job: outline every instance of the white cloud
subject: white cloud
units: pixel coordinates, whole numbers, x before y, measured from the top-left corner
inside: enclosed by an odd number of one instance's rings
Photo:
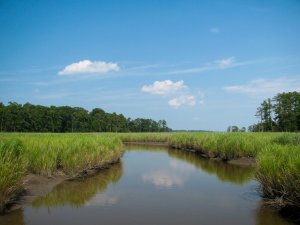
[[[224,58],[226,59],[215,60],[215,61],[210,63],[205,66],[199,67],[190,68],[178,70],[173,70],[166,73],[171,75],[174,74],[187,74],[202,73],[210,71],[226,69],[227,68],[232,68],[236,67],[245,66],[253,64],[255,64],[263,62],[263,60],[257,60],[238,62],[236,61],[235,57]]]
[[[67,75],[86,74],[102,74],[107,73],[113,71],[119,71],[119,66],[115,63],[100,61],[93,61],[87,60],[83,60],[78,62],[77,62],[66,66],[62,71],[58,72],[59,75]]]
[[[178,97],[172,99],[168,102],[169,106],[176,108],[181,107],[179,106],[185,105],[194,106],[196,104],[196,100],[195,96],[191,95],[182,95]]]
[[[284,78],[268,79],[258,79],[250,81],[248,84],[231,86],[224,87],[224,90],[232,92],[234,92],[255,96],[271,96],[277,94],[277,93],[293,91],[300,91],[300,77],[294,78],[290,78],[282,77]]]
[[[142,91],[144,92],[148,92],[152,94],[161,95],[165,95],[169,94],[174,93],[179,90],[185,88],[184,83],[185,82],[181,80],[181,81],[174,82],[170,80],[165,80],[163,81],[156,81],[151,85],[145,85],[142,87]]]
[[[221,30],[217,27],[212,27],[211,29],[210,27],[210,32],[215,33],[219,33],[220,31]]]
[[[215,63],[219,66],[217,67],[224,68],[232,66],[235,62],[236,62],[235,57],[229,57],[229,58],[218,60],[215,61]]]

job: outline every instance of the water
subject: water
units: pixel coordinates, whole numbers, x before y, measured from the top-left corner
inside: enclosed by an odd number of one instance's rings
[[[258,183],[253,180],[254,169],[239,167],[207,159],[203,159],[192,153],[158,147],[128,146],[121,163],[113,165],[110,169],[105,170],[94,176],[77,181],[70,181],[62,183],[46,196],[38,199],[21,209],[0,217],[0,225],[19,225],[23,224],[30,225],[51,225],[104,224],[157,225],[196,224],[208,225],[212,224],[245,225],[292,225],[278,214],[263,206],[262,201],[257,192]]]

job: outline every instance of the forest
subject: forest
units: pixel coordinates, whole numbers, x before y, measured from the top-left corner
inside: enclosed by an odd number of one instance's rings
[[[35,105],[28,103],[22,105],[15,102],[9,102],[6,106],[0,101],[0,132],[55,132],[59,133],[74,132],[164,132],[171,131],[165,120],[161,120],[157,121],[150,119],[139,118],[135,119],[127,118],[122,114],[112,113],[105,112],[103,109],[95,108],[89,112],[89,111],[81,107],[59,106],[50,106],[50,107],[39,105]]]
[[[273,99],[267,98],[269,99],[264,100],[258,108],[255,116],[259,119],[260,122],[249,127],[248,130],[255,132],[270,132],[274,131],[283,132],[296,132],[300,131],[300,92],[289,92],[285,93],[285,92],[277,94]]]

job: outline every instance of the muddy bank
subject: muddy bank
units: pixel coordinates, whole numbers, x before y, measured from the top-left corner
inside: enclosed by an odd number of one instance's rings
[[[102,170],[107,169],[113,164],[120,162],[120,158],[108,163],[84,170],[76,174],[72,175],[65,174],[63,171],[57,171],[54,175],[48,176],[41,175],[35,174],[29,174],[25,177],[23,185],[23,190],[16,196],[5,206],[0,214],[11,212],[18,209],[22,208],[23,206],[32,202],[37,198],[45,196],[53,190],[56,186],[65,181],[70,180],[76,180],[81,179],[85,177],[92,176]]]
[[[179,148],[180,151],[181,150],[193,152],[204,158],[205,158],[218,161],[222,161],[233,165],[249,167],[254,167],[257,165],[256,162],[255,158],[251,157],[242,157],[234,159],[227,159],[212,153],[205,153],[201,151],[192,149],[183,149]],[[176,149],[178,149],[178,148],[174,148]],[[171,147],[173,148],[175,147]]]

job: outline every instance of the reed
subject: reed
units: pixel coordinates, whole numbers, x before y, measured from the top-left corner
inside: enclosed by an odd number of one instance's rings
[[[22,144],[19,140],[15,139],[0,139],[0,212],[4,210],[4,206],[10,202],[12,198],[14,198],[16,194],[20,192],[22,189],[23,178],[25,173],[26,167],[26,161],[23,156],[24,148]]]
[[[109,135],[85,134],[4,134],[0,136],[0,212],[4,210],[5,206],[22,190],[22,186],[25,175],[29,173],[39,174],[47,176],[62,172],[71,177],[73,177],[86,170],[91,169],[98,169],[118,160],[122,156],[123,152],[122,143],[120,138]]]
[[[257,180],[261,183],[262,192],[263,196],[267,199],[267,202],[277,207],[293,206],[300,209],[300,146],[286,145],[273,144],[264,148],[260,153],[257,158],[258,162],[258,169],[256,175]]]

